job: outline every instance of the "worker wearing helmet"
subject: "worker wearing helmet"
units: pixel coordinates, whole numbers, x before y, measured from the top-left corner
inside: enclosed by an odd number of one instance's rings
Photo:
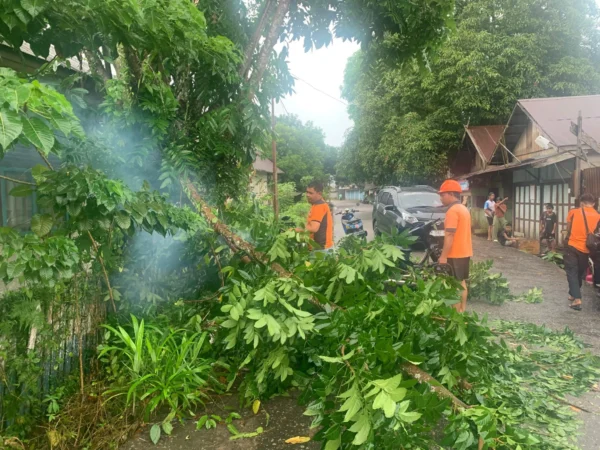
[[[460,281],[463,288],[461,295],[461,302],[454,305],[455,309],[459,312],[465,312],[468,294],[466,281],[469,277],[469,271],[470,259],[473,254],[472,250],[471,229],[471,219],[469,211],[464,205],[460,203],[460,197],[462,189],[459,183],[454,180],[446,180],[440,188],[439,193],[442,204],[448,207],[445,218],[444,226],[445,232],[443,249],[438,262],[441,264],[449,264],[453,269],[455,277]]]

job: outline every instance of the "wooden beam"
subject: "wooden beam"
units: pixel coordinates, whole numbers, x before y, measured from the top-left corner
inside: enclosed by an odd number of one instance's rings
[[[579,132],[579,128],[577,124],[573,122],[571,122],[570,130],[572,134],[579,137],[582,142],[587,145],[593,150],[600,153],[600,146],[597,141],[586,133],[585,133],[583,129]]]

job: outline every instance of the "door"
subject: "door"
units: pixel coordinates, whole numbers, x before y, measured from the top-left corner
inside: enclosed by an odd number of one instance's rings
[[[390,210],[385,210],[384,220],[386,233],[391,234],[396,233],[398,224],[399,212],[397,206],[396,195],[389,192],[385,200],[385,206],[394,208]]]

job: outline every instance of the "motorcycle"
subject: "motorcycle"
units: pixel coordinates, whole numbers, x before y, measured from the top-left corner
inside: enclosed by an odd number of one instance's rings
[[[335,213],[338,215],[342,214],[341,221],[342,221],[342,225],[345,235],[352,235],[361,238],[366,238],[367,234],[367,230],[364,230],[362,219],[354,217],[354,213],[359,211],[352,209],[346,209],[342,212]]]

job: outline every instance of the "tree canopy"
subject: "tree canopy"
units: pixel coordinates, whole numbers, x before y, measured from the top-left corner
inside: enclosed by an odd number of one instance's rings
[[[325,182],[329,181],[329,176],[334,174],[337,149],[326,144],[324,132],[311,122],[302,123],[298,117],[293,115],[278,117],[276,127],[277,155],[278,155],[277,166],[283,170],[282,181],[293,181],[298,189],[304,189],[308,181],[315,179]]]
[[[456,28],[423,67],[416,59],[391,59],[387,56],[398,40],[393,35],[387,36],[385,40],[354,56],[347,65],[342,95],[350,102],[349,112],[356,125],[349,133],[339,159],[338,171],[350,174],[355,181],[366,180],[382,183],[401,183],[430,182],[444,175],[448,160],[459,145],[464,125],[505,124],[518,98],[595,94],[600,93],[600,38],[598,26],[599,14],[594,0],[540,1],[516,0],[457,1],[455,13]]]

